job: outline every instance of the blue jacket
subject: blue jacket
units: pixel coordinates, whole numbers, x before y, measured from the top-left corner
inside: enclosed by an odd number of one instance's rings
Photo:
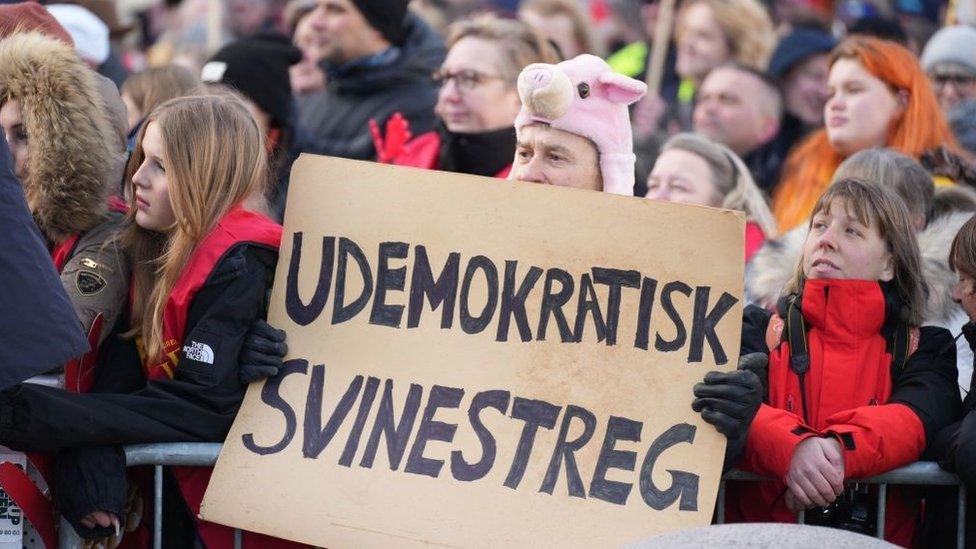
[[[27,207],[22,188],[13,171],[13,163],[4,134],[0,132],[0,334],[4,360],[0,369],[0,390],[33,376],[50,370],[88,351],[88,344],[71,303],[63,287],[50,255]]]

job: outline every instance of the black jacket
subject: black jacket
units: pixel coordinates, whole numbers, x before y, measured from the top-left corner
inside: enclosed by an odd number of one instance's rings
[[[204,442],[221,441],[228,431],[246,391],[238,379],[238,355],[245,335],[252,322],[266,312],[266,292],[272,282],[276,256],[274,252],[255,246],[243,245],[234,249],[224,257],[191,303],[186,325],[186,339],[208,344],[214,351],[213,365],[202,363],[181,355],[175,379],[162,381],[142,381],[142,367],[132,340],[118,338],[106,342],[107,350],[100,356],[95,393],[78,394],[43,386],[22,384],[0,393],[0,443],[21,451],[55,451],[76,446],[117,445],[158,442]]]
[[[962,415],[957,421],[942,430],[936,438],[927,459],[934,459],[939,461],[942,468],[956,473],[965,484],[967,489],[967,510],[965,531],[966,549],[976,548],[976,520],[973,520],[973,511],[976,507],[976,427],[976,395],[972,390],[976,387],[976,383],[971,383],[968,394],[963,403]],[[954,546],[957,523],[957,490],[952,487],[929,487],[926,494],[928,502],[921,537],[921,547],[945,547]],[[976,349],[976,325],[970,322],[963,327],[963,332],[971,348]]]
[[[445,56],[444,44],[440,37],[417,16],[409,14],[406,21],[407,37],[396,60],[384,66],[324,67],[329,75],[326,89],[298,101],[298,124],[295,147],[298,151],[361,160],[374,160],[376,156],[369,127],[369,120],[374,118],[381,128],[393,113],[399,112],[409,121],[412,135],[420,135],[432,130],[437,92],[430,75],[439,67]]]
[[[59,452],[55,470],[59,511],[73,524],[94,510],[107,510],[119,515],[123,509],[126,483],[123,457],[115,446],[139,443],[178,442],[218,442],[224,439],[238,411],[246,389],[238,379],[238,355],[249,326],[267,310],[267,292],[272,283],[277,254],[261,246],[240,245],[228,252],[193,299],[188,314],[184,339],[207,344],[213,349],[213,365],[196,361],[182,353],[174,380],[146,381],[136,347],[131,340],[121,338],[117,329],[107,341],[99,358],[98,373],[93,393],[79,394],[53,388],[25,384],[0,392],[0,443],[21,451]]]

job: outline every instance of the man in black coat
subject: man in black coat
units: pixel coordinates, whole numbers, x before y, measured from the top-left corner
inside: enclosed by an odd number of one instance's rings
[[[21,186],[13,172],[13,163],[4,133],[0,131],[0,236],[0,337],[4,350],[4,363],[0,371],[0,389],[4,388],[54,368],[88,351],[88,346],[71,302],[65,292],[48,251],[28,209]]]
[[[413,136],[433,130],[436,90],[430,77],[445,57],[445,48],[442,39],[418,17],[407,12],[407,0],[317,0],[317,6],[307,17],[322,54],[321,64],[327,75],[327,89],[301,99],[298,104],[298,128],[295,146],[299,151],[362,160],[374,160],[376,153],[369,128],[369,122],[372,118],[382,127],[393,113],[400,112],[409,122]]]

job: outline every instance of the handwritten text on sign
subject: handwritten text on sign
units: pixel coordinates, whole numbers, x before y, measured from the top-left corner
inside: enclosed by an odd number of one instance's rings
[[[306,157],[297,169],[271,313],[273,324],[287,328],[291,353],[281,375],[251,390],[222,454],[202,511],[207,519],[319,545],[440,543],[452,545],[626,543],[669,529],[707,523],[714,501],[724,441],[690,409],[691,386],[716,365],[726,368],[738,354],[742,219],[729,213],[668,206],[589,193]],[[632,245],[609,239],[598,225],[611,222],[632,239]],[[719,236],[695,238],[689,229],[711,226]]]

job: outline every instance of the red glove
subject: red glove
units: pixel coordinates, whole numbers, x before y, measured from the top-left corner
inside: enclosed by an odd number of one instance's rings
[[[381,135],[379,125],[374,118],[369,120],[370,130],[377,154],[377,160],[381,163],[392,163],[394,159],[401,155],[404,149],[404,145],[411,139],[412,135],[409,128],[409,123],[400,112],[396,112],[387,120],[385,138]]]

